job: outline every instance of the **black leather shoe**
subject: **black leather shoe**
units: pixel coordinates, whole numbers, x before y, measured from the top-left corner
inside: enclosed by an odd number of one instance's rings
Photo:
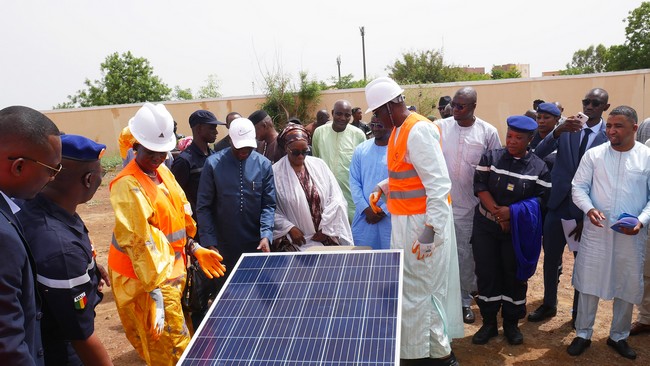
[[[638,321],[636,321],[632,323],[630,331],[630,335],[632,336],[647,332],[650,332],[650,326],[649,324],[645,324]]]
[[[507,322],[505,320],[503,326],[504,334],[510,345],[519,345],[523,343],[523,335],[518,327],[517,322]]]
[[[607,345],[613,348],[622,356],[629,359],[634,360],[637,356],[634,350],[630,347],[625,339],[620,340],[615,342],[611,338],[607,338]]]
[[[575,337],[567,349],[568,354],[572,356],[578,356],[582,354],[591,344],[591,340],[582,338],[580,337]]]
[[[474,323],[475,321],[475,316],[473,312],[470,307],[462,307],[463,319],[464,323],[469,324]]]
[[[533,322],[538,322],[555,316],[557,312],[557,307],[552,307],[542,304],[534,311],[528,315],[527,320]]]
[[[498,329],[496,323],[484,323],[478,331],[476,332],[472,338],[472,343],[479,345],[487,344],[490,339],[498,335]]]
[[[432,362],[427,365],[438,366],[459,366],[459,364],[453,352],[451,352],[450,355],[444,358],[432,359],[431,358]]]

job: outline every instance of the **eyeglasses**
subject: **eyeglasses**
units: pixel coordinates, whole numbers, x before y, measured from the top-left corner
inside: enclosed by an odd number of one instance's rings
[[[596,108],[603,104],[605,104],[604,103],[596,99],[583,99],[582,102],[583,106],[585,106],[585,107],[591,104],[592,106]]]
[[[290,149],[290,154],[296,157],[297,157],[301,155],[307,156],[310,152],[311,150],[309,148],[302,150],[294,149]]]
[[[369,123],[370,128],[381,129],[385,128],[384,127],[383,124],[375,122],[370,122],[372,123]]]
[[[45,167],[49,170],[50,177],[55,177],[62,169],[62,165],[63,164],[59,163],[56,168],[38,161],[38,160],[27,157],[8,157],[8,159],[14,161],[18,159],[22,159],[33,162]]]
[[[387,103],[382,106],[383,107],[385,107],[387,111],[389,116],[391,116],[391,120],[392,118],[392,114],[389,105],[391,103]],[[378,119],[379,119],[377,112],[382,108],[380,106],[379,108],[373,111],[373,118]]]
[[[463,104],[451,102],[450,104],[452,109],[461,110],[463,110],[469,106],[471,104]]]

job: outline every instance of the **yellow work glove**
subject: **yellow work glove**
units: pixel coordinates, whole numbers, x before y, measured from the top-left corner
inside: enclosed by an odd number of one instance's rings
[[[161,291],[158,287],[149,293],[149,295],[153,301],[150,307],[150,318],[151,322],[150,331],[154,340],[158,340],[164,328],[165,317],[163,296]]]
[[[424,258],[431,257],[436,246],[434,243],[435,233],[432,226],[426,225],[423,231],[418,238],[412,245],[412,253],[415,254],[418,260],[423,260]]]
[[[197,242],[194,242],[191,252],[192,254],[197,260],[201,268],[204,273],[209,279],[216,278],[220,277],[224,275],[226,270],[225,266],[221,262],[223,261],[223,257],[217,252],[212,250],[201,247]]]

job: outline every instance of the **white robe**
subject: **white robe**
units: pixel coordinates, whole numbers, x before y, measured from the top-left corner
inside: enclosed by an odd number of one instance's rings
[[[624,212],[636,216],[646,228],[650,219],[650,149],[638,142],[631,150],[624,152],[614,151],[609,142],[588,150],[583,157],[572,182],[572,194],[574,203],[586,214],[593,207],[603,212],[606,219],[602,222],[603,228],[595,227],[586,216],[579,250],[574,267],[573,284],[578,291],[608,300],[618,298],[631,303],[639,304],[643,294],[643,269],[647,231],[643,229],[636,235],[631,236],[616,232],[610,228],[617,220],[619,215]]]
[[[314,226],[305,193],[294,170],[291,165],[286,155],[273,165],[276,192],[276,206],[273,239],[280,238],[288,234],[291,228],[295,226],[303,232],[306,242],[299,249],[304,250],[313,246],[322,246],[322,243],[310,239],[318,230]],[[304,163],[312,182],[316,187],[320,196],[322,213],[320,227],[323,234],[338,238],[340,245],[353,245],[351,230],[347,214],[347,204],[333,174],[322,159],[306,155]]]
[[[470,242],[473,228],[474,210],[479,202],[478,198],[474,193],[474,174],[482,155],[487,151],[502,148],[497,129],[493,126],[477,117],[471,127],[461,127],[452,116],[440,121],[436,121],[441,130],[442,149],[449,175],[452,182],[451,193],[454,222],[458,251],[460,269],[461,289],[465,291],[464,295],[466,303],[462,306],[469,306],[471,301],[470,292],[477,290],[474,261],[472,249]]]
[[[451,351],[450,342],[452,338],[460,338],[464,336],[464,329],[462,319],[458,259],[452,210],[446,199],[452,186],[439,142],[440,138],[437,128],[431,123],[419,122],[412,127],[408,136],[406,160],[413,165],[426,190],[426,213],[417,215],[392,215],[391,249],[404,249],[404,268],[401,337],[401,358],[409,359],[446,357]],[[413,243],[423,231],[425,224],[431,225],[435,232],[434,242],[440,246],[435,249],[432,256],[418,261],[411,249]]]

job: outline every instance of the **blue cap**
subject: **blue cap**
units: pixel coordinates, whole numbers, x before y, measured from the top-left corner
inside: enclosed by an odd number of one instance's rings
[[[538,126],[536,121],[529,117],[525,116],[517,115],[519,116],[511,116],[507,118],[507,124],[509,128],[517,132],[531,132],[536,130]]]
[[[190,115],[189,119],[189,123],[191,128],[196,126],[200,124],[225,125],[225,123],[218,120],[215,115],[211,112],[206,110],[197,110]]]
[[[618,218],[618,220],[610,227],[614,230],[620,233],[623,233],[622,228],[634,228],[639,222],[638,218],[630,214],[626,213],[622,213]]]
[[[65,134],[61,136],[62,152],[62,158],[87,162],[97,161],[101,158],[106,148],[106,145],[97,143],[91,139],[78,135]]]
[[[554,116],[558,117],[561,116],[561,112],[557,106],[553,103],[540,103],[537,109],[537,112],[547,113]]]

